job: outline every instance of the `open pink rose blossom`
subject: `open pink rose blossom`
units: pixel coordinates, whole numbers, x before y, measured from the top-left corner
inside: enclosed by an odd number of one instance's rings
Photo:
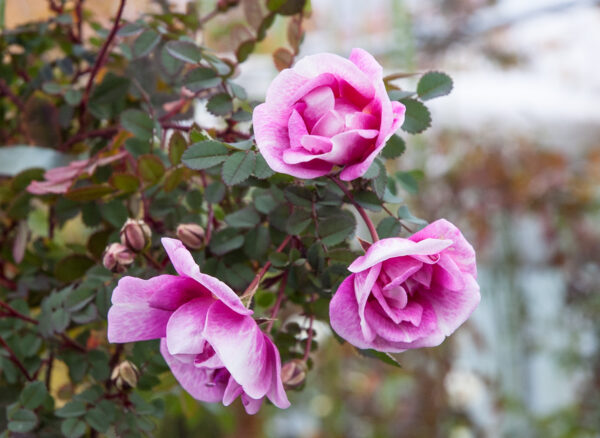
[[[232,289],[214,277],[201,273],[192,256],[179,240],[163,238],[162,242],[179,276],[162,275],[146,280],[130,277],[122,278],[112,294],[112,305],[108,314],[108,338],[110,342],[123,343],[161,338],[161,352],[174,375],[184,389],[198,400],[209,402],[221,402],[228,406],[240,395],[247,413],[253,414],[258,411],[265,396],[278,408],[287,408],[290,404],[285,393],[281,378],[281,362],[279,352],[268,336],[261,331],[251,315],[252,311],[246,308]]]
[[[400,102],[391,102],[386,92],[382,77],[382,68],[370,54],[361,49],[354,49],[348,59],[332,54],[325,53],[304,57],[293,68],[283,70],[269,86],[265,103],[256,107],[253,113],[253,121],[256,144],[272,170],[301,178],[313,178],[329,174],[334,166],[344,167],[339,177],[343,180],[353,180],[364,174],[390,137],[403,124],[405,108]]]
[[[476,281],[477,274],[474,250],[454,224],[442,219],[431,224],[408,238],[389,238],[380,240],[371,245],[364,256],[359,257],[347,268],[353,273],[342,282],[330,303],[330,318],[333,329],[344,339],[361,349],[373,349],[385,352],[400,352],[414,348],[437,346],[469,317],[480,301],[479,286]]]

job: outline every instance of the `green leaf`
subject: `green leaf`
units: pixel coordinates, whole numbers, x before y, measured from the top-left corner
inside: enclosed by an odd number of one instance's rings
[[[387,185],[388,178],[386,169],[384,163],[378,160],[375,161],[379,161],[380,171],[377,177],[371,181],[371,183],[373,190],[379,199],[383,199]]]
[[[138,160],[138,170],[141,177],[144,181],[151,183],[157,183],[161,179],[165,172],[165,167],[161,160],[155,155],[148,154],[141,156]]]
[[[171,41],[166,44],[166,48],[169,54],[175,58],[187,63],[191,63],[195,64],[199,62],[202,58],[202,53],[200,49],[194,44],[190,42],[184,41]]]
[[[254,50],[255,46],[255,41],[253,40],[249,40],[241,43],[239,47],[238,47],[236,51],[236,55],[237,61],[241,63],[245,61]]]
[[[177,167],[179,168],[175,168],[168,172],[164,182],[164,188],[165,192],[171,192],[180,185],[183,181],[185,177],[186,173],[185,171],[186,169],[182,167]]]
[[[256,164],[254,172],[254,176],[259,179],[265,179],[275,174],[275,172],[271,169],[262,155],[258,154],[256,157]]]
[[[312,208],[313,192],[309,189],[305,187],[295,186],[289,186],[285,188],[284,195],[287,200],[293,204],[297,206],[303,207],[308,209]]]
[[[152,139],[154,125],[152,120],[149,115],[142,111],[134,109],[129,109],[122,113],[121,118],[121,122],[122,126],[136,137],[146,141]]]
[[[404,189],[410,193],[415,194],[418,192],[418,177],[420,176],[420,172],[416,171],[410,171],[406,172],[396,172],[395,177],[400,183]]]
[[[417,89],[417,93],[422,100],[428,100],[437,97],[446,95],[450,93],[453,87],[453,81],[447,74],[440,72],[429,72],[422,76],[418,83]]]
[[[353,195],[356,202],[362,207],[375,212],[381,210],[381,202],[378,197],[374,192],[368,191],[361,191]]]
[[[20,403],[27,409],[35,409],[43,403],[47,396],[48,392],[44,383],[40,381],[36,381],[27,384],[21,393],[19,399]]]
[[[200,67],[201,68],[196,68],[187,73],[184,78],[183,83],[190,91],[195,92],[205,89],[215,87],[221,83],[221,78],[217,76],[216,72],[213,70],[208,68]]]
[[[220,116],[224,116],[231,113],[233,110],[233,104],[230,96],[226,93],[220,93],[211,97],[208,102],[206,107],[209,112],[215,115]]]
[[[310,211],[303,209],[299,208],[295,208],[293,212],[290,216],[286,224],[286,230],[289,234],[294,235],[299,235],[309,226],[313,219]]]
[[[229,150],[223,143],[213,140],[205,140],[193,144],[183,153],[182,158],[183,164],[189,168],[196,170],[206,169],[221,163],[226,160]]]
[[[85,420],[92,428],[101,433],[106,433],[110,425],[110,422],[106,415],[104,411],[98,407],[95,407],[87,412],[85,416]]]
[[[382,156],[387,159],[392,159],[396,158],[400,156],[404,153],[406,149],[406,145],[403,139],[394,133],[387,142],[382,152]]]
[[[138,178],[136,175],[129,173],[113,173],[109,181],[112,186],[124,193],[128,193],[135,192],[139,187],[140,183]]]
[[[81,187],[69,190],[65,195],[67,199],[80,202],[94,201],[114,192],[114,188],[113,188],[106,184],[101,184],[97,185],[93,185]]]
[[[70,317],[69,312],[62,308],[59,308],[52,312],[51,317],[51,322],[52,328],[54,332],[60,333],[64,332],[67,328],[70,322]]]
[[[398,101],[406,98],[413,97],[416,93],[411,91],[397,90],[390,90],[388,93],[390,100],[394,100]]]
[[[282,253],[278,252],[274,252],[269,255],[269,260],[274,267],[279,268],[285,267],[289,262],[289,258],[287,254]]]
[[[65,93],[65,101],[71,106],[78,106],[81,101],[83,94],[81,91],[74,89],[68,89]]]
[[[369,349],[362,350],[357,348],[357,352],[361,355],[367,357],[379,360],[389,365],[400,368],[402,367],[398,361],[389,353],[380,352],[375,350]]]
[[[65,405],[61,408],[55,411],[55,416],[62,418],[70,418],[79,417],[85,414],[86,410],[85,404],[81,401],[77,400],[72,400]]]
[[[244,244],[244,237],[239,230],[232,228],[226,228],[219,231],[212,236],[210,243],[210,249],[215,255],[220,256],[239,248]]]
[[[86,431],[87,427],[84,421],[77,418],[70,418],[65,420],[61,424],[61,431],[64,436],[68,438],[78,438],[84,435]]]
[[[84,275],[87,270],[95,264],[95,261],[86,256],[81,254],[73,254],[68,256],[67,256],[57,262],[54,273],[55,277],[60,281],[65,282],[71,282],[80,278]]]
[[[228,145],[235,149],[240,150],[246,151],[251,149],[254,144],[253,140],[242,140],[244,141],[233,142]]]
[[[179,59],[172,56],[165,45],[161,49],[159,58],[162,69],[168,77],[174,77],[178,75],[181,71],[185,63]]]
[[[33,411],[25,409],[20,409],[8,415],[9,424],[8,422],[8,428],[11,432],[20,433],[24,433],[32,431],[36,427],[38,423],[37,415]]]
[[[397,219],[393,217],[387,217],[381,220],[377,226],[377,232],[380,238],[384,238],[397,237],[401,230],[401,226]]]
[[[347,238],[354,234],[356,227],[356,220],[353,214],[345,210],[340,211],[338,210],[333,216],[328,216],[320,221],[319,226],[319,234],[323,243],[328,246],[331,246],[339,244]]]
[[[131,153],[133,157],[137,158],[142,155],[150,153],[152,148],[150,140],[144,140],[135,137],[131,137],[126,140],[124,145],[126,150]]]
[[[125,77],[118,76],[109,71],[104,77],[102,83],[95,87],[90,97],[89,106],[90,113],[99,119],[108,119],[117,116],[124,108],[130,84],[130,80]]]
[[[100,211],[102,218],[118,229],[122,227],[129,215],[128,210],[122,200],[115,199],[109,202],[104,203]]]
[[[118,30],[117,35],[121,37],[124,37],[134,35],[140,32],[145,28],[144,24],[135,22],[131,22],[133,23],[128,23],[123,26]]]
[[[306,0],[268,0],[267,6],[270,11],[276,12],[282,15],[294,15],[302,12],[306,2]]]
[[[236,152],[229,156],[223,165],[222,172],[223,181],[229,186],[238,184],[246,180],[254,170],[255,166],[255,159],[256,155],[252,152]]]
[[[272,194],[268,191],[254,191],[253,194],[254,207],[260,212],[264,214],[268,214],[272,211],[277,207],[278,203],[274,198]]]
[[[208,203],[216,204],[220,203],[223,199],[225,195],[226,191],[226,187],[223,183],[219,181],[215,181],[207,186],[204,195],[205,198]]]
[[[249,257],[253,259],[258,259],[263,257],[267,252],[270,242],[269,229],[263,226],[258,226],[247,233],[244,240],[244,253]]]
[[[133,43],[132,48],[132,54],[134,58],[139,58],[148,55],[157,45],[160,42],[161,36],[160,34],[152,29],[148,29],[142,33],[137,37]]]
[[[247,207],[234,212],[227,215],[224,220],[230,226],[236,228],[252,228],[256,226],[260,221],[260,217],[254,208],[250,207]]]
[[[431,116],[429,111],[425,105],[417,100],[408,98],[401,101],[406,107],[405,119],[402,128],[405,131],[412,134],[417,134],[426,130],[431,124]]]
[[[178,130],[172,134],[172,135],[169,141],[169,159],[172,165],[177,165],[181,162],[181,158],[183,154],[187,147],[187,142],[182,134]]]
[[[398,210],[398,218],[414,223],[418,225],[426,225],[427,221],[424,220],[413,215],[409,210],[407,206],[401,206]]]

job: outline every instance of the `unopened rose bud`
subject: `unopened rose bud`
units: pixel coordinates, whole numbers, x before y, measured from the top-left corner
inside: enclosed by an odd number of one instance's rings
[[[192,223],[185,224],[181,224],[177,227],[176,234],[179,239],[183,242],[185,246],[191,249],[199,249],[203,247],[205,242],[204,241],[205,234],[204,230],[200,225]]]
[[[103,266],[108,269],[114,272],[123,272],[127,266],[133,263],[135,256],[133,252],[123,245],[119,243],[111,243],[106,249],[103,258]]]
[[[282,381],[284,385],[288,388],[292,388],[300,386],[304,381],[306,377],[307,368],[306,363],[302,360],[298,359],[294,359],[288,362],[287,362],[282,365],[281,374]]]
[[[150,244],[151,240],[151,231],[147,224],[142,220],[128,219],[122,228],[120,232],[121,243],[134,252],[140,252]]]
[[[115,385],[119,390],[134,388],[137,386],[138,381],[140,374],[138,368],[131,362],[126,360],[117,365],[113,370],[111,375],[111,379]]]

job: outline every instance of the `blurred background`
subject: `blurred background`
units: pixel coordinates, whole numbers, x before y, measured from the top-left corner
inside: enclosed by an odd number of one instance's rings
[[[431,102],[433,128],[420,135],[407,137],[408,150],[392,170],[412,171],[416,184],[403,195],[415,212],[430,222],[443,216],[459,226],[477,250],[483,301],[470,320],[440,347],[399,354],[402,370],[358,355],[331,337],[328,327],[318,327],[320,349],[303,391],[288,391],[293,406],[284,412],[266,405],[256,417],[246,417],[240,404],[230,408],[198,403],[179,390],[166,394],[167,414],[156,436],[175,437],[453,437],[600,437],[600,120],[600,0],[311,0],[312,16],[305,21],[306,36],[299,56],[326,51],[347,55],[354,46],[372,52],[388,72],[446,71],[455,81],[452,94]],[[238,80],[256,100],[263,100],[267,86],[277,72],[270,54],[285,43],[285,25],[277,22],[259,51],[244,64]],[[235,10],[213,21],[205,34],[208,44],[223,54],[231,50],[240,36]],[[7,27],[46,16],[47,1],[6,1]],[[108,22],[116,10],[117,0],[89,0],[85,6]],[[157,6],[148,0],[129,0],[125,15],[130,20]],[[205,12],[212,10],[215,1],[194,1]],[[414,86],[410,78],[396,81],[401,88]],[[170,2],[185,11],[187,0]]]

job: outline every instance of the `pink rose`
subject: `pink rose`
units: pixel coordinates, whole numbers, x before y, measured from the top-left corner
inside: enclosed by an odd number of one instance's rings
[[[253,312],[245,307],[232,289],[214,277],[201,273],[192,256],[179,240],[163,238],[162,242],[179,276],[162,275],[146,280],[130,277],[122,278],[112,294],[112,305],[108,314],[108,338],[110,342],[123,343],[160,338],[162,354],[174,375],[184,389],[198,400],[209,402],[220,402],[228,406],[240,395],[247,413],[253,414],[258,411],[265,396],[280,408],[287,408],[290,404],[284,391],[281,376],[281,362],[279,352],[268,336],[260,330],[254,319],[250,316]]]
[[[267,91],[266,102],[256,107],[253,114],[254,133],[258,148],[271,168],[276,171],[301,178],[314,178],[329,174],[334,166],[344,167],[340,175],[342,180],[352,180],[364,174],[390,137],[403,123],[405,108],[400,102],[391,102],[386,92],[382,77],[382,68],[370,54],[361,49],[353,49],[349,60],[333,54],[325,53],[304,57],[293,68],[283,70],[274,80]]]
[[[330,303],[330,318],[333,329],[344,339],[361,349],[373,349],[386,352],[400,352],[413,348],[437,346],[469,317],[480,301],[479,286],[476,281],[477,274],[474,250],[461,233],[453,224],[443,219],[431,224],[408,238],[389,238],[380,240],[371,245],[364,256],[359,257],[347,268],[353,273],[342,282]]]

